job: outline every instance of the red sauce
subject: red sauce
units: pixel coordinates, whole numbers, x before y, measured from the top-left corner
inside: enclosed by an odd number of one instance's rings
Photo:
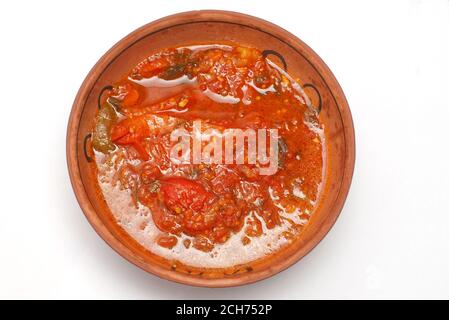
[[[295,87],[293,80],[265,59],[259,50],[253,48],[219,46],[208,49],[170,48],[146,58],[115,84],[107,95],[96,120],[93,144],[95,150],[106,155],[115,153],[124,159],[120,166],[113,169],[121,187],[130,190],[136,202],[150,208],[154,223],[162,233],[156,242],[165,249],[174,247],[184,234],[192,238],[182,241],[185,248],[193,247],[208,253],[215,245],[224,243],[233,235],[243,229],[242,246],[271,229],[284,223],[290,223],[292,231],[284,235],[288,239],[303,227],[287,217],[291,213],[307,221],[314,208],[322,178],[323,158],[323,142],[319,133],[321,126],[316,114],[307,106],[305,98]],[[259,175],[260,164],[179,164],[170,160],[170,133],[179,127],[191,132],[194,120],[202,120],[204,127],[222,130],[228,128],[277,129],[279,134],[278,146],[279,154],[277,172],[273,175]]]

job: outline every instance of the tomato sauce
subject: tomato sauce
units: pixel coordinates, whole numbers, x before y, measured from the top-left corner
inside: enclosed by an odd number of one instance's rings
[[[149,250],[169,259],[176,259],[191,265],[224,267],[253,260],[275,251],[297,238],[312,214],[318,199],[323,175],[324,149],[323,126],[299,84],[256,49],[238,46],[206,45],[201,46],[165,49],[145,59],[115,84],[105,96],[95,122],[92,145],[95,152],[99,183],[112,213],[125,230]],[[193,133],[195,121],[202,120],[203,129],[213,129],[220,133],[229,128],[248,129],[276,129],[279,136],[276,149],[278,153],[276,173],[270,175],[260,175],[260,163],[179,163],[170,158],[170,151],[174,144],[169,135],[178,128]]]

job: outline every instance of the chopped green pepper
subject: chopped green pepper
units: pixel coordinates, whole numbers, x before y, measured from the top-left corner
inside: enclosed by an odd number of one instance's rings
[[[108,103],[104,103],[98,113],[96,121],[96,125],[94,129],[92,141],[92,145],[94,149],[100,152],[104,153],[108,153],[116,148],[115,147],[111,140],[110,135],[111,128],[113,124],[117,121],[117,115],[112,105]]]

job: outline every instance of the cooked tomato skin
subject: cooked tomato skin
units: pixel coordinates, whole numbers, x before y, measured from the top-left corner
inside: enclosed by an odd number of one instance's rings
[[[147,161],[149,158],[148,154],[143,143],[143,139],[150,135],[150,130],[147,122],[146,121],[145,117],[136,117],[134,118],[128,118],[114,125],[111,130],[111,138],[113,142],[119,145],[129,145],[133,146],[140,156],[142,160]]]
[[[130,83],[124,82],[123,84],[119,84],[115,86],[110,96],[115,99],[119,101],[120,101],[122,107],[130,107],[136,105],[139,101],[140,95],[138,90],[136,86],[134,86]]]
[[[199,182],[180,177],[172,177],[161,180],[161,192],[165,206],[176,215],[182,216],[182,224],[184,231],[188,234],[198,234],[203,231],[210,229],[215,221],[215,217],[210,210],[211,206],[216,199],[215,195],[204,188]]]
[[[214,195],[206,190],[201,184],[195,181],[180,177],[171,177],[161,181],[162,183],[161,191],[164,196],[166,205],[170,208],[174,208],[191,209],[194,211],[201,211],[215,199]]]
[[[152,217],[154,222],[159,229],[166,232],[178,235],[180,235],[183,230],[182,225],[182,221],[180,216],[175,215],[159,205],[155,205],[150,202],[149,206],[152,212]]]

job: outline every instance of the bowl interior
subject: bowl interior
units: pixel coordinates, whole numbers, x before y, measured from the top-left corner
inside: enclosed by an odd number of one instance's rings
[[[146,270],[167,279],[189,284],[211,286],[229,286],[247,283],[262,279],[283,270],[305,255],[324,237],[335,221],[341,209],[347,193],[352,175],[354,160],[354,142],[352,122],[347,103],[337,82],[327,67],[315,53],[302,42],[281,28],[259,19],[235,13],[210,11],[202,11],[179,14],[156,21],[137,30],[116,44],[96,65],[86,79],[79,92],[74,105],[69,123],[67,148],[69,168],[76,195],[85,214],[98,233],[116,250],[127,259]],[[239,266],[225,273],[218,269],[194,269],[167,261],[145,250],[116,224],[105,202],[97,185],[95,167],[90,160],[89,139],[102,89],[114,83],[147,56],[164,48],[209,43],[233,43],[265,50],[265,54],[276,63],[287,69],[288,73],[299,80],[315,106],[320,112],[320,120],[325,125],[326,146],[325,177],[318,207],[300,237],[290,246],[273,255],[250,264]]]

